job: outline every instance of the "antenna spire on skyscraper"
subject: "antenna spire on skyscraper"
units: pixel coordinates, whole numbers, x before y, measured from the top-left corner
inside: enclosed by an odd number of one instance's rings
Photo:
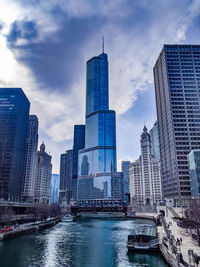
[[[102,53],[104,53],[104,35],[102,38]]]

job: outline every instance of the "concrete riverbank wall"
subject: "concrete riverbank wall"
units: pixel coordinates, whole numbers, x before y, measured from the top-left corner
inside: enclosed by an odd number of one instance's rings
[[[55,218],[57,219],[51,219],[45,222],[43,222],[36,224],[20,226],[10,231],[4,233],[0,233],[0,241],[12,238],[18,236],[26,234],[37,231],[45,229],[52,226],[56,224],[62,219],[58,218]]]

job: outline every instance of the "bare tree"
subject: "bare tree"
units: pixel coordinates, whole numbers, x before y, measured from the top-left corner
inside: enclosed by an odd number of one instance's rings
[[[1,207],[0,214],[0,218],[5,219],[10,218],[12,216],[16,215],[16,213],[12,207],[6,206],[8,207]]]
[[[61,211],[59,205],[55,203],[53,203],[52,205],[51,203],[50,209],[50,213],[51,211],[50,216],[52,217],[56,217],[60,215],[61,215]]]
[[[36,207],[36,211],[35,216],[36,214],[36,219],[41,220],[45,220],[49,217],[51,213],[50,206],[47,204],[43,203],[39,203]]]
[[[190,200],[189,211],[187,214],[188,214],[188,218],[193,222],[193,226],[195,230],[195,233],[197,237],[197,241],[199,246],[200,246],[200,198],[195,198],[197,199],[192,199]]]

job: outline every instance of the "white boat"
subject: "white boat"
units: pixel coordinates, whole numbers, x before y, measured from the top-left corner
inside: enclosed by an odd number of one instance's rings
[[[70,222],[74,221],[74,217],[71,215],[66,215],[62,217],[61,222]]]
[[[135,227],[130,235],[128,235],[128,237],[127,246],[128,250],[156,250],[158,249],[159,241],[157,235],[157,231],[155,225],[154,227],[150,225],[146,224],[140,224],[136,226]]]

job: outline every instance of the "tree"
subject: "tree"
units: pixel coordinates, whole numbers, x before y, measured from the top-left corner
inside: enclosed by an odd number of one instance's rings
[[[43,203],[39,203],[36,207],[36,219],[39,220],[45,220],[49,217],[51,213],[50,206],[47,204]]]
[[[195,198],[197,199],[192,199],[190,200],[188,216],[189,219],[194,222],[193,224],[194,226],[197,238],[198,245],[200,246],[200,198]]]
[[[52,217],[56,217],[60,215],[61,213],[61,211],[59,205],[55,203],[53,203],[52,205],[51,203],[50,210],[50,216]]]

